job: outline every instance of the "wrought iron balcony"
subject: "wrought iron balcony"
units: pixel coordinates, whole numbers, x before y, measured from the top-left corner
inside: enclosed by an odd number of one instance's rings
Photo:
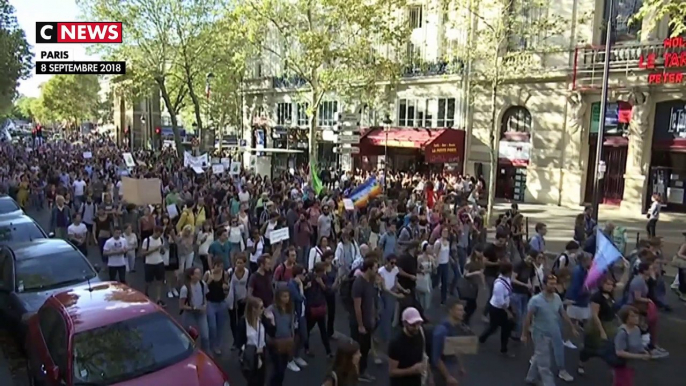
[[[403,71],[403,76],[407,78],[424,77],[462,74],[464,67],[464,63],[459,59],[454,59],[451,61],[443,60],[431,62],[424,62],[412,64],[405,67]]]
[[[279,89],[295,89],[303,87],[307,84],[306,80],[296,75],[287,76],[273,77],[272,84],[273,88]]]

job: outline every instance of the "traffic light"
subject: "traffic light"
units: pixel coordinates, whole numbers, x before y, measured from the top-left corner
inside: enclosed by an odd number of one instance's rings
[[[161,129],[160,127],[156,127],[155,130],[155,136],[154,140],[155,146],[157,149],[162,149],[163,142],[162,140]]]

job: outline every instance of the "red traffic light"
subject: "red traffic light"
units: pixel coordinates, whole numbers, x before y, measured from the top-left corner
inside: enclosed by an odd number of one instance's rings
[[[159,135],[160,133],[161,135],[161,128],[157,127],[155,130],[155,133]]]

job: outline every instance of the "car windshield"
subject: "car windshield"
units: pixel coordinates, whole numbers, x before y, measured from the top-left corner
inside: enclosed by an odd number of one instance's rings
[[[28,258],[18,258],[16,264],[17,292],[26,292],[53,289],[75,284],[81,283],[94,278],[97,274],[83,256],[78,251],[74,250],[65,253],[51,254]]]
[[[0,199],[0,214],[5,214],[14,212],[20,210],[20,208],[14,200],[8,199]]]
[[[11,242],[26,242],[38,239],[43,239],[47,237],[42,230],[35,223],[29,222],[24,222],[15,224],[6,223],[0,226],[0,244],[3,244]]]
[[[140,377],[161,370],[190,356],[196,347],[186,333],[163,312],[156,312],[76,334],[73,339],[73,375],[75,384],[86,384],[109,385]]]

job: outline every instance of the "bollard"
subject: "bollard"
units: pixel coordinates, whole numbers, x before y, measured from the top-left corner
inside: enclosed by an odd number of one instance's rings
[[[640,237],[640,232],[636,232],[635,249],[638,249]]]

